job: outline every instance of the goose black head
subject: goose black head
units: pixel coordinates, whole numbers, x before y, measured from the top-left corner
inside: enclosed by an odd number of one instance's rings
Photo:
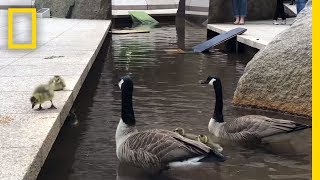
[[[220,78],[219,77],[210,75],[211,76],[207,76],[209,77],[204,81],[200,81],[201,84],[208,84],[214,86],[220,83],[221,83]]]
[[[129,76],[125,76],[121,77],[118,83],[118,87],[123,91],[133,91],[133,82]]]

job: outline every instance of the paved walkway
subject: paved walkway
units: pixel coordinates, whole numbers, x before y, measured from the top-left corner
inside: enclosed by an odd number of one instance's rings
[[[208,24],[207,27],[210,30],[218,33],[222,33],[230,30],[237,27],[242,27],[247,29],[247,30],[244,34],[240,35],[237,36],[237,41],[247,45],[255,48],[260,49],[264,48],[269,42],[271,42],[274,37],[283,31],[289,28],[295,18],[291,18],[287,19],[287,25],[273,25],[273,21],[271,20],[253,21],[246,21],[246,24],[241,26],[237,26],[232,24],[233,23],[217,24]]]
[[[67,115],[87,75],[108,32],[111,22],[106,20],[81,20],[59,19],[37,19],[38,26],[38,47],[34,50],[7,50],[7,23],[6,11],[0,11],[0,119],[0,180],[36,179],[36,178]],[[42,83],[46,83],[54,75],[60,75],[65,78],[67,86],[65,90],[56,92],[53,102],[58,109],[52,110],[36,111],[32,109],[29,100],[33,90],[36,86]],[[26,20],[17,19],[14,25],[17,39],[24,38],[29,34],[26,31],[30,21]],[[51,103],[45,103],[43,107],[48,108]]]

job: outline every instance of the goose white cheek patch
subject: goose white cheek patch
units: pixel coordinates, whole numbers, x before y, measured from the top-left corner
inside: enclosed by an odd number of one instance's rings
[[[208,84],[213,86],[213,83],[217,80],[213,78],[212,78]]]
[[[121,80],[118,84],[119,88],[121,89],[123,82],[124,82],[122,78]]]

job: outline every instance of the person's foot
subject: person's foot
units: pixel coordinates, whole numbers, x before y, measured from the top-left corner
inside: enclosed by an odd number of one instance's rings
[[[239,24],[239,17],[236,17],[236,20],[234,22],[235,25]]]
[[[276,21],[278,20],[273,20],[273,24],[275,25],[279,25],[280,24]]]
[[[239,23],[240,25],[244,25],[245,24],[244,17],[241,17]]]
[[[282,20],[281,25],[286,25],[286,20]]]

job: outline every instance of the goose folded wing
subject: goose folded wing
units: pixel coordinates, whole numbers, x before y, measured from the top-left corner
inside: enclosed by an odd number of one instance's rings
[[[264,116],[254,115],[246,115],[248,116],[243,116],[236,119],[232,122],[227,124],[225,124],[224,128],[226,132],[233,136],[240,139],[259,139],[270,136],[282,133],[286,133],[291,132],[300,128],[303,128],[304,125],[299,124],[292,121],[279,119],[275,119]]]
[[[172,162],[177,161],[182,161],[194,157],[206,155],[210,152],[210,148],[198,142],[189,140],[177,134],[170,131],[160,130],[150,130],[146,131],[140,132],[129,137],[125,142],[123,147],[129,150],[127,156],[130,161],[142,162],[146,164],[152,164],[159,163],[162,165]]]

